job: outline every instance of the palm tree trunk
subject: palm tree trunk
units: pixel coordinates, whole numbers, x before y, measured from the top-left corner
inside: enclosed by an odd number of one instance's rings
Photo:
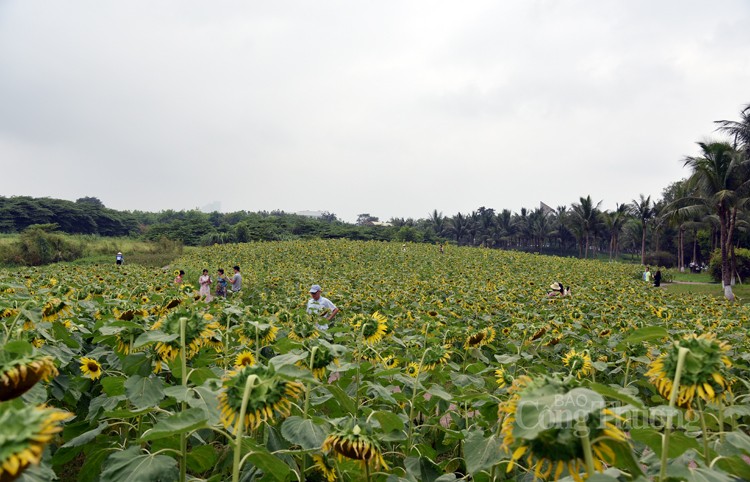
[[[734,301],[735,298],[732,290],[731,279],[731,269],[729,255],[729,237],[730,231],[728,226],[731,222],[728,210],[724,207],[719,207],[720,233],[721,256],[722,270],[722,281],[725,297],[730,301]]]
[[[644,221],[642,231],[642,237],[641,258],[641,264],[645,266],[645,256],[646,236],[646,226]]]
[[[693,263],[697,263],[697,229],[693,229],[693,248],[692,261]]]

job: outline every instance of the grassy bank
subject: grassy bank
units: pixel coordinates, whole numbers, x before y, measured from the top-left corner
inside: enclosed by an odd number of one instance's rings
[[[125,258],[125,264],[137,264],[150,267],[162,267],[168,265],[176,258],[184,254],[185,248],[178,242],[165,239],[158,242],[151,242],[128,238],[116,238],[85,235],[71,235],[59,234],[67,242],[78,246],[82,246],[81,255],[71,263],[76,264],[115,264],[115,254],[122,252]],[[0,253],[5,253],[6,257],[0,257],[0,266],[11,267],[18,265],[10,255],[19,253],[9,248],[20,243],[20,235],[0,235]]]

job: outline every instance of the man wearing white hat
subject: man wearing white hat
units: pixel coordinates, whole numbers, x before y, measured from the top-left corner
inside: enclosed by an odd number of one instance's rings
[[[309,291],[311,297],[308,301],[307,306],[307,313],[313,314],[317,314],[324,317],[330,322],[339,311],[339,309],[328,299],[322,296],[322,290],[320,285],[314,284]],[[329,325],[316,323],[316,328],[323,330],[327,330]]]
[[[124,257],[122,253],[120,252],[118,252],[116,256],[116,263],[118,266],[123,264],[124,260]]]

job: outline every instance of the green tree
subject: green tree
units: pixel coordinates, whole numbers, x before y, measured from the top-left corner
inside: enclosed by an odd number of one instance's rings
[[[637,219],[639,220],[641,228],[641,264],[645,264],[646,241],[648,222],[655,214],[651,201],[651,196],[645,197],[641,193],[639,200],[632,200],[630,207],[631,214]]]
[[[578,231],[579,237],[579,257],[581,247],[585,245],[585,253],[584,258],[588,257],[591,235],[596,232],[600,222],[599,213],[599,207],[602,201],[594,204],[589,194],[586,198],[580,197],[579,202],[572,205],[571,214],[570,218],[574,227],[574,232]]]
[[[603,213],[602,218],[610,238],[609,249],[609,259],[611,260],[619,255],[619,251],[620,247],[619,242],[619,238],[625,224],[628,219],[629,214],[627,205],[618,203],[615,210],[611,212],[607,211]]]
[[[692,173],[688,181],[688,188],[693,190],[695,195],[683,198],[675,207],[692,206],[696,209],[705,208],[718,217],[719,222],[722,281],[725,297],[730,300],[734,300],[732,289],[732,272],[730,264],[730,258],[733,248],[733,238],[738,211],[747,199],[750,188],[750,162],[730,144],[725,142],[698,142],[702,152],[701,156],[685,158],[684,165],[692,169]]]

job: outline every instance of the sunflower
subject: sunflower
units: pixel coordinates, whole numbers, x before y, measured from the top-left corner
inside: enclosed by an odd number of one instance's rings
[[[235,367],[240,367],[254,365],[256,362],[254,354],[251,352],[246,350],[238,354],[235,360]]]
[[[91,358],[83,357],[80,359],[81,363],[80,368],[83,375],[84,376],[94,380],[98,378],[102,375],[102,368],[98,361]]]
[[[578,352],[574,349],[571,349],[563,358],[563,364],[570,369],[571,374],[575,374],[578,379],[588,375],[591,371],[592,365],[592,361],[590,355],[586,350]]]
[[[499,406],[499,415],[504,416],[501,427],[504,448],[512,454],[508,472],[523,460],[535,478],[558,480],[565,470],[578,482],[582,481],[580,474],[585,467],[583,444],[579,436],[580,427],[570,423],[573,415],[585,423],[594,457],[594,466],[597,471],[602,471],[605,465],[614,463],[615,453],[609,444],[628,443],[625,434],[614,424],[619,418],[597,401],[598,394],[585,389],[575,388],[573,379],[562,380],[547,376],[533,378],[524,375],[516,378],[509,390],[511,397]],[[590,402],[580,404],[581,389],[590,394]],[[529,423],[540,424],[540,429],[528,430]],[[529,416],[537,416],[538,420],[530,419]],[[524,416],[519,423],[522,411]],[[573,393],[573,388],[579,392]]]
[[[307,316],[308,317],[298,317],[298,318],[291,327],[287,336],[290,340],[298,341],[313,340],[319,337],[320,333],[316,328],[314,323],[311,317]]]
[[[383,356],[380,360],[381,365],[385,368],[388,369],[397,368],[399,365],[399,361],[394,355],[390,354],[389,355]]]
[[[254,322],[242,323],[238,326],[238,333],[240,341],[244,344],[250,346],[254,346],[257,340],[261,346],[272,344],[276,339],[279,328],[272,323]]]
[[[546,326],[537,330],[531,338],[531,341],[535,341],[537,340],[546,334],[548,328]]]
[[[314,352],[313,365],[311,370],[315,379],[322,380],[325,376],[327,367],[332,363],[338,364],[338,360],[334,355],[329,348],[322,344],[317,344]],[[308,351],[306,357],[298,362],[296,365],[307,368],[310,362],[310,351]]]
[[[335,468],[323,455],[317,454],[312,455],[313,464],[313,468],[315,472],[319,475],[319,480],[330,482],[335,482],[337,479],[337,477]]]
[[[479,348],[486,345],[494,340],[496,333],[493,327],[486,327],[480,330],[470,329],[463,346],[465,349],[474,348]]]
[[[376,311],[370,318],[366,318],[355,325],[355,329],[362,334],[364,343],[368,345],[375,345],[383,339],[388,330],[388,321],[387,317]]]
[[[415,362],[410,362],[406,367],[406,374],[411,377],[415,378],[419,376],[420,372],[419,364]]]
[[[15,407],[10,404],[0,404],[0,438],[3,442],[0,446],[0,481],[10,481],[16,479],[29,465],[40,463],[45,445],[50,441],[55,434],[61,431],[60,422],[71,417],[69,413],[42,406],[28,406]]]
[[[448,346],[434,345],[436,346],[430,346],[426,351],[424,355],[423,368],[424,371],[429,371],[434,370],[437,366],[446,364],[450,359],[452,354]]]
[[[126,327],[115,334],[115,336],[117,343],[116,350],[120,353],[127,355],[132,352],[142,351],[147,347],[143,346],[136,348],[132,346],[136,337],[140,335],[143,331],[141,328],[130,327]]]
[[[30,389],[40,380],[48,381],[52,378],[58,375],[58,371],[53,362],[53,358],[49,356],[29,355],[13,355],[3,351],[0,355],[0,401],[6,401],[18,397]]]
[[[72,308],[64,301],[57,298],[52,298],[42,307],[42,319],[45,321],[53,321],[59,317],[66,316],[70,316],[72,312]]]
[[[688,350],[681,376],[677,402],[679,406],[690,407],[696,395],[707,402],[717,402],[725,400],[728,393],[731,393],[731,382],[726,377],[726,371],[732,364],[727,354],[731,347],[727,343],[718,341],[713,334],[703,334],[699,336],[692,335],[675,342],[655,360],[651,364],[646,374],[664,398],[669,399],[673,388],[673,381],[676,370],[679,348],[687,348]]]
[[[185,332],[186,358],[189,359],[196,355],[204,345],[210,345],[209,341],[215,334],[215,332],[219,327],[217,323],[202,316],[197,316],[184,310],[180,310],[172,313],[162,318],[153,325],[151,330],[159,330],[169,335],[180,335],[180,327],[181,319],[185,319]],[[173,340],[157,343],[155,348],[158,354],[165,363],[176,359],[180,351],[180,343],[179,336]]]
[[[372,462],[377,471],[382,466],[386,471],[388,467],[383,457],[379,441],[374,437],[371,427],[366,421],[350,418],[342,425],[327,436],[322,446],[323,451],[334,451],[340,460],[344,457],[351,459],[358,460],[365,464]]]
[[[244,426],[248,429],[255,429],[263,422],[273,420],[275,413],[284,418],[290,414],[293,399],[297,399],[303,391],[303,384],[286,380],[275,374],[272,366],[259,365],[246,366],[230,372],[223,378],[223,389],[219,396],[219,406],[221,414],[221,421],[226,428],[232,429],[238,421],[246,383],[251,376],[252,385],[248,399],[245,413]]]
[[[503,388],[512,384],[514,379],[505,369],[503,366],[495,371],[496,381],[499,388]]]

